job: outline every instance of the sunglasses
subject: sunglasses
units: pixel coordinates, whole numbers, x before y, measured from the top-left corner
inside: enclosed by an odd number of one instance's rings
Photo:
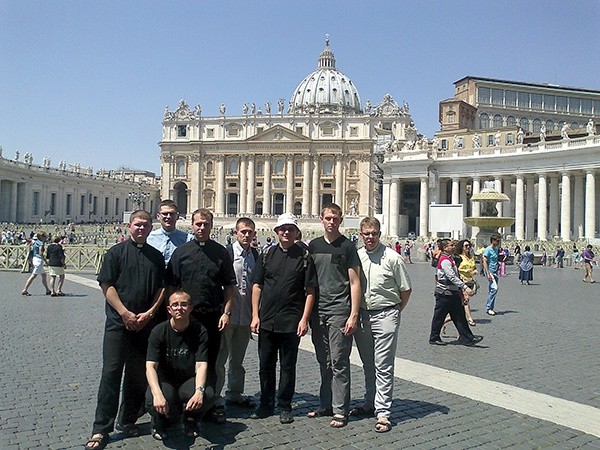
[[[287,232],[291,232],[289,233],[296,231],[296,227],[294,226],[280,226],[277,231],[280,232],[284,233]]]

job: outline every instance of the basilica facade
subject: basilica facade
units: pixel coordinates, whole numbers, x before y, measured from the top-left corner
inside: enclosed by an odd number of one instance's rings
[[[416,142],[417,134],[408,111],[408,104],[398,105],[390,95],[386,95],[379,104],[362,103],[358,90],[351,79],[337,69],[334,55],[326,38],[325,47],[318,59],[317,68],[301,80],[293,91],[287,104],[281,99],[272,105],[241,104],[236,112],[231,113],[226,105],[220,106],[220,116],[204,117],[200,104],[191,109],[183,99],[173,112],[166,107],[162,124],[161,156],[161,197],[175,199],[184,215],[200,207],[211,209],[217,217],[233,217],[237,216],[270,217],[289,212],[304,218],[318,218],[322,205],[332,202],[339,204],[346,215],[358,217],[377,213],[381,201],[377,167],[378,150],[392,133],[402,145]]]

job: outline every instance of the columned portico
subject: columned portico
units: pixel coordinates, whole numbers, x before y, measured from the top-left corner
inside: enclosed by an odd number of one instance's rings
[[[530,175],[525,178],[526,187],[525,185],[526,192],[525,199],[525,239],[533,239],[535,236],[535,180],[533,176]]]
[[[550,237],[558,236],[559,224],[560,202],[559,195],[560,191],[559,186],[559,179],[557,175],[554,174],[550,176],[550,186],[549,225],[549,229]]]
[[[585,200],[584,191],[584,176],[582,173],[578,172],[574,173],[573,186],[573,235],[573,239],[584,239],[584,204]]]

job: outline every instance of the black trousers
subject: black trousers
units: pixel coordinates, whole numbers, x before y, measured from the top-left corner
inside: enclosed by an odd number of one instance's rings
[[[135,423],[138,417],[138,413],[144,402],[144,397],[147,384],[145,373],[145,367],[147,344],[150,331],[149,326],[138,332],[123,329],[117,330],[105,331],[103,342],[103,365],[94,424],[92,434],[100,433],[105,434],[113,431],[119,405],[119,397],[121,386],[123,380],[123,400],[122,423],[126,425]]]
[[[153,402],[153,396],[149,386],[146,392],[146,409],[152,418],[152,427],[163,430],[178,421],[179,417],[183,416],[185,421],[189,418],[195,421],[201,419],[204,414],[214,403],[214,396],[211,395],[212,390],[205,391],[203,403],[202,407],[198,411],[185,412],[185,406],[189,400],[195,393],[195,376],[182,383],[174,383],[169,381],[159,380],[161,390],[169,406],[169,411],[167,415],[160,414],[154,409]]]
[[[295,332],[289,333],[281,333],[260,329],[258,342],[259,362],[259,374],[261,390],[260,407],[267,409],[274,409],[276,394],[276,367],[278,355],[280,363],[280,372],[279,387],[277,395],[278,405],[281,411],[291,411],[291,403],[295,391],[297,358],[300,339]]]
[[[222,311],[205,313],[201,311],[194,311],[192,314],[193,319],[198,321],[206,328],[207,332],[208,365],[206,386],[211,386],[214,390],[216,386],[216,363],[221,344],[221,333],[218,328],[218,323],[222,315]]]
[[[462,301],[458,292],[448,296],[439,294],[435,294],[435,303],[434,312],[431,325],[430,341],[440,339],[440,334],[446,315],[449,314],[458,331],[460,336],[465,339],[472,339],[473,335],[467,322]]]

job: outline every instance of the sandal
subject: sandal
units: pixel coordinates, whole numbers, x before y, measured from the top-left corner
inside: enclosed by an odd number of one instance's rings
[[[386,417],[382,417],[377,420],[374,429],[377,433],[382,433],[389,432],[391,429],[392,425],[390,421]]]
[[[57,294],[57,296],[61,296],[61,297],[66,295],[61,291],[60,290]]]
[[[365,417],[372,416],[376,410],[372,407],[367,407],[363,404],[362,406],[351,409],[349,414],[350,416],[361,417]]]
[[[471,326],[476,326],[476,324],[474,320],[470,320],[469,322],[468,320],[468,324]]]
[[[31,296],[31,294],[30,293],[26,291],[22,291],[21,294],[21,295],[26,296]]]
[[[91,436],[86,443],[84,447],[89,450],[101,450],[105,448],[109,440],[108,435],[100,434],[102,433],[98,433]]]
[[[332,408],[320,408],[316,410],[308,413],[306,417],[314,418],[330,416],[333,416],[333,413]]]
[[[335,414],[332,419],[330,423],[330,427],[335,428],[341,428],[345,427],[348,423],[348,417],[344,415],[339,414]]]

